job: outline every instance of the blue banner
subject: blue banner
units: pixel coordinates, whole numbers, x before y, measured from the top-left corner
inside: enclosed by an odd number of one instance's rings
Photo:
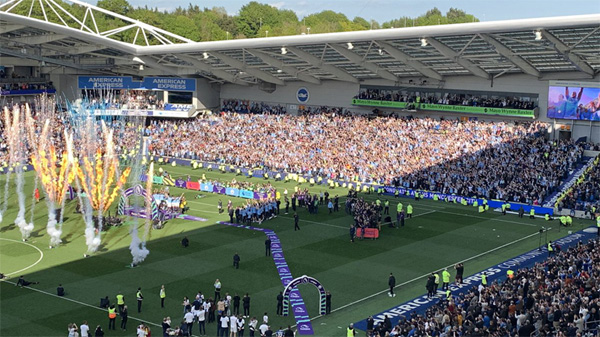
[[[225,193],[228,195],[238,197],[240,192],[240,190],[236,188],[227,188]]]
[[[138,89],[155,90],[178,91],[196,91],[196,80],[187,78],[146,77],[141,81],[134,81],[131,76],[78,76],[78,89]]]
[[[134,87],[133,80],[131,76],[78,76],[78,89],[120,89],[139,88],[139,85]]]
[[[208,183],[201,183],[200,186],[201,191],[208,192],[213,192],[213,185]]]
[[[186,112],[193,108],[193,105],[189,104],[175,104],[167,103],[163,105],[163,110],[168,111],[179,111]]]
[[[506,273],[509,269],[513,270],[532,267],[535,263],[540,262],[547,258],[548,254],[546,247],[540,250],[536,249],[482,271],[464,279],[462,284],[458,284],[452,283],[449,288],[453,296],[457,296],[474,286],[479,285],[482,273],[485,272],[488,280],[488,285],[496,280],[501,280],[506,278]],[[397,324],[403,317],[410,319],[410,315],[413,311],[419,314],[424,314],[426,310],[441,300],[436,297],[429,300],[426,294],[396,306],[373,316],[375,322],[375,326],[383,321],[386,315],[390,318],[393,326]],[[582,230],[555,241],[554,244],[560,245],[563,251],[570,247],[575,245],[580,241],[585,242],[590,239],[596,237],[597,230],[593,227]],[[366,330],[366,319],[358,322],[354,323],[355,327],[361,330]],[[424,280],[427,275],[421,276]]]
[[[239,196],[243,198],[252,199],[254,198],[254,194],[253,191],[249,190],[240,190]]]
[[[141,89],[155,90],[178,91],[196,91],[196,79],[180,78],[174,78],[152,77],[145,77],[141,85]]]

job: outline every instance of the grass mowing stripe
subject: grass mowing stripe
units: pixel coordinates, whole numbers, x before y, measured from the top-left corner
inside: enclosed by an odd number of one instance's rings
[[[441,269],[453,267],[455,265],[459,263],[463,263],[477,258],[508,246],[527,239],[539,234],[537,232],[521,238],[502,245],[487,251],[457,262],[442,268]],[[381,291],[344,305],[340,307],[333,309],[332,312],[335,312],[356,304],[379,295],[383,294],[389,290],[387,289]],[[404,282],[395,286],[394,288],[400,287],[431,275],[428,273]],[[316,319],[320,317],[325,317],[322,315],[318,315],[310,319],[312,320]]]
[[[26,286],[25,286],[21,288],[25,288],[31,290],[57,298],[69,301],[77,304],[96,309],[101,311],[108,312],[108,310],[83,302],[68,298],[69,297],[64,297],[38,289],[32,287]],[[162,327],[162,325],[161,325],[130,316],[128,316],[128,317],[137,321],[152,325],[158,327]],[[15,285],[16,287],[16,283],[11,281],[3,280],[1,281],[4,282]]]

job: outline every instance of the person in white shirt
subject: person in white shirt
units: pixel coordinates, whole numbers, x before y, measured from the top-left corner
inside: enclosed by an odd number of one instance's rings
[[[244,337],[245,324],[245,320],[243,319],[242,315],[238,315],[237,325],[238,335],[240,337]]]
[[[87,325],[87,321],[83,321],[79,328],[81,333],[80,336],[83,337],[89,337],[89,331],[90,329],[88,323]]]
[[[250,337],[254,337],[255,335],[255,331],[257,330],[258,320],[255,318],[257,317],[252,317],[249,322],[249,327]]]
[[[198,321],[199,327],[199,334],[201,335],[205,335],[206,333],[205,329],[206,311],[203,309],[202,309],[198,311],[196,316]]]
[[[262,337],[269,328],[267,324],[265,323],[264,323],[260,325],[259,330],[261,334]]]
[[[220,326],[219,324],[220,330],[218,334],[220,336],[227,336],[227,332],[229,325],[229,318],[223,313],[220,318]]]
[[[184,315],[184,319],[187,325],[188,332],[189,333],[187,334],[191,336],[194,319],[195,316],[194,315],[191,311],[189,311]]]
[[[137,331],[137,337],[146,337],[147,335],[146,330],[145,330],[143,325],[139,325],[141,326],[138,326]]]
[[[237,318],[234,314],[229,317],[230,321],[230,325],[229,323],[230,329],[230,337],[237,337]]]
[[[263,322],[266,324],[268,324],[269,318],[267,314],[267,312],[265,312],[263,318]]]

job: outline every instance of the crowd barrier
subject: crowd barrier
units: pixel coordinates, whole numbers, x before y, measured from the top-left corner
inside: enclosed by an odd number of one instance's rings
[[[448,202],[452,202],[461,203],[463,199],[471,206],[476,200],[480,206],[484,203],[482,198],[473,198],[449,194],[419,190],[415,190],[401,187],[385,186],[375,183],[362,183],[324,177],[319,178],[317,175],[299,174],[293,174],[296,178],[300,178],[305,182],[309,183],[313,178],[314,184],[321,185],[326,185],[330,182],[334,183],[336,187],[343,187],[359,191],[366,191],[371,189],[376,191],[380,188],[384,189],[383,194],[388,196],[393,195],[398,191],[399,196],[414,198],[416,191],[420,194],[420,199],[427,199],[443,201],[447,198]],[[284,171],[277,171],[261,169],[262,168],[253,169],[217,163],[192,160],[188,159],[168,158],[168,164],[184,165],[189,166],[197,162],[199,168],[203,168],[211,170],[219,170],[223,168],[227,171],[232,172],[236,172],[239,168],[241,175],[254,177],[263,178],[266,173],[270,179],[274,179],[279,175],[280,179],[284,179],[289,174]],[[522,207],[527,215],[533,207],[536,215],[545,214],[554,215],[554,208],[510,202],[510,209],[516,211]],[[504,201],[491,199],[487,201],[490,208],[501,208]],[[154,159],[160,158],[156,156]]]
[[[197,181],[188,181],[181,179],[173,179],[169,177],[157,176],[152,176],[153,183],[158,185],[171,186],[192,190],[225,195],[250,199],[262,199],[275,197],[275,192],[262,192],[221,186],[208,183],[201,183]],[[147,175],[140,175],[140,181],[144,182],[148,179]]]

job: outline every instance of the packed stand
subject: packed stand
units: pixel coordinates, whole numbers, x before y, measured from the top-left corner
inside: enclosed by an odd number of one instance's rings
[[[43,83],[37,83],[17,82],[11,83],[0,83],[0,91],[12,91],[35,90],[50,90],[54,89],[53,82]]]
[[[83,90],[83,95],[85,98],[82,104],[93,109],[119,109],[142,110],[146,110],[163,109],[164,105],[164,101],[160,98],[158,93],[154,91],[142,90],[127,90],[123,89],[119,90],[112,90],[100,91],[95,89],[93,90]]]
[[[420,103],[450,105],[456,105],[482,107],[509,108],[531,110],[537,107],[537,103],[532,100],[519,98],[514,96],[498,97],[482,97],[465,93],[422,93],[418,96],[417,93],[403,92],[397,90],[381,89],[366,89],[361,91],[355,98],[363,99],[412,103],[416,104]]]
[[[223,100],[221,107],[221,111],[225,112],[247,114],[269,114],[273,115],[282,114],[286,114],[286,107],[283,105],[271,105],[261,102],[253,102],[246,100],[231,100]]]
[[[372,320],[368,319],[369,336],[394,336],[398,337],[419,336],[462,336],[485,337],[534,336],[574,337],[579,336],[597,336],[600,319],[600,297],[598,280],[600,276],[600,246],[597,240],[591,240],[586,244],[580,243],[564,252],[560,252],[531,268],[518,269],[512,278],[508,278],[502,282],[495,282],[487,286],[476,286],[450,300],[441,300],[423,315],[418,315],[414,312],[400,321],[396,326],[392,326],[389,319],[378,325],[374,325]]]
[[[589,172],[586,173],[582,178],[581,182],[576,185],[559,203],[559,209],[563,208],[586,211],[587,214],[600,211],[600,167],[598,163],[596,163]]]
[[[545,140],[548,125],[538,122],[517,123],[399,118],[370,118],[358,116],[344,117],[332,113],[308,116],[226,114],[182,122],[155,121],[143,131],[150,139],[150,154],[230,164],[245,167],[264,167],[269,169],[343,180],[382,183],[468,196],[476,196],[539,204],[562,184],[563,180],[574,170],[583,153],[583,146],[565,140],[557,142]]]

